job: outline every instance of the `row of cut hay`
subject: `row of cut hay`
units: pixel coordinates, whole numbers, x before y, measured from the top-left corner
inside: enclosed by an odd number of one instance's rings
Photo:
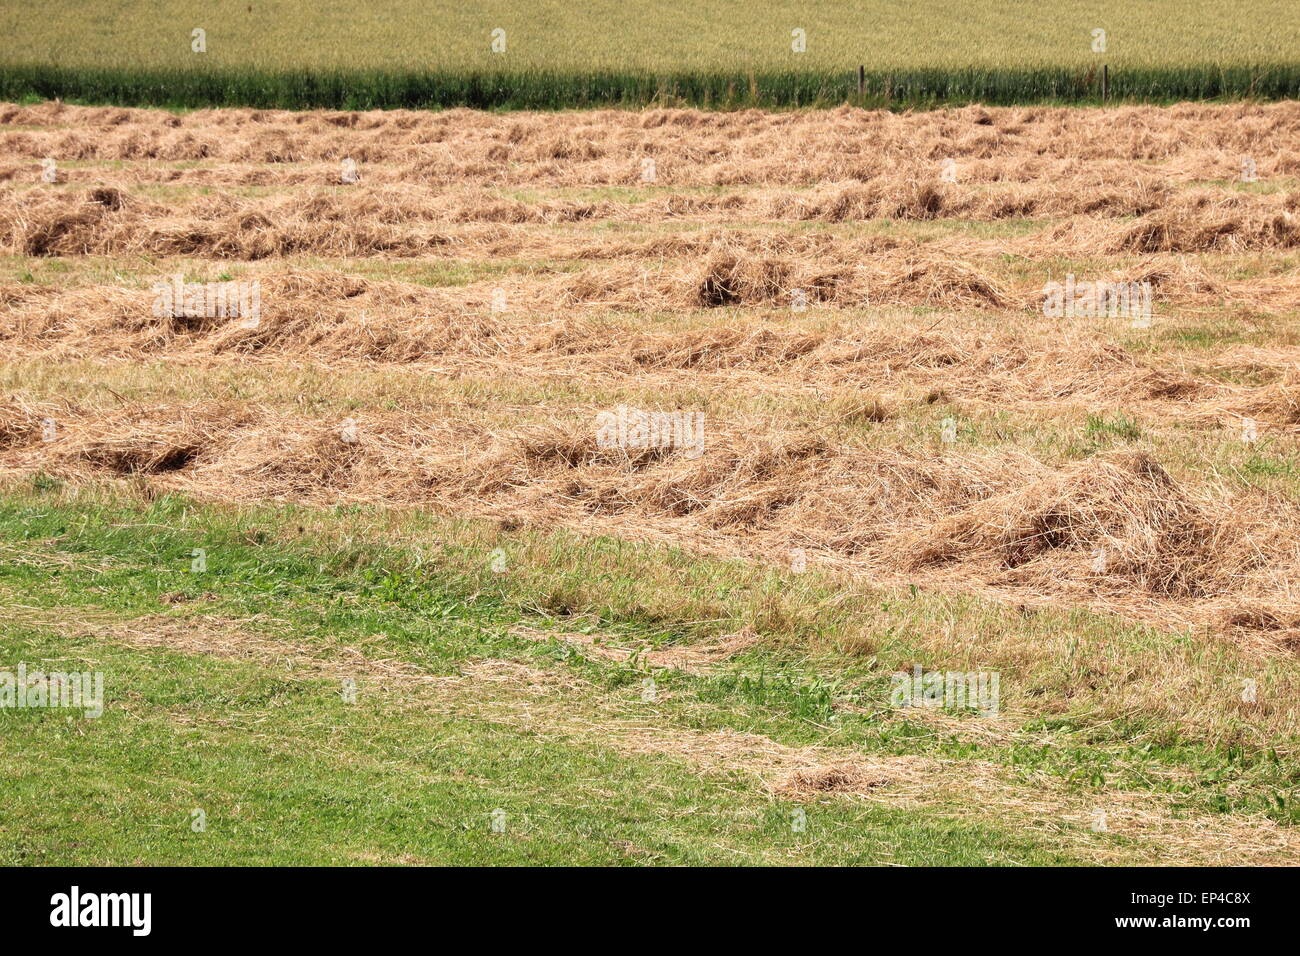
[[[111,134],[220,131],[225,141],[239,142],[241,132],[277,132],[308,137],[354,135],[398,145],[443,141],[461,135],[488,135],[505,128],[508,143],[568,142],[556,138],[577,134],[599,145],[632,131],[658,130],[668,134],[701,134],[728,143],[765,135],[805,138],[823,131],[869,134],[871,140],[886,144],[926,142],[935,136],[959,141],[963,135],[998,133],[1013,136],[1041,127],[1045,135],[1042,145],[1096,159],[1141,152],[1166,156],[1220,142],[1233,149],[1294,130],[1300,123],[1300,102],[1181,103],[1162,106],[1117,105],[1106,109],[1035,106],[1002,107],[979,105],[933,111],[896,113],[843,106],[828,110],[712,112],[683,108],[652,107],[644,110],[593,110],[561,113],[518,111],[502,114],[469,109],[437,111],[315,111],[226,108],[177,112],[131,108],[86,106],[53,100],[30,104],[0,103],[0,127],[23,129],[95,130],[95,142],[112,144]]]
[[[835,223],[880,220],[935,220],[990,221],[1039,217],[1145,218],[1111,245],[1136,251],[1190,251],[1219,248],[1219,237],[1226,233],[1257,247],[1293,247],[1300,192],[1254,195],[1203,189],[1175,193],[1169,184],[1151,175],[1106,182],[1051,181],[983,187],[943,183],[929,171],[904,171],[863,183],[830,183],[808,191],[770,191],[701,195],[673,193],[634,202],[545,199],[527,202],[488,189],[463,187],[439,190],[412,184],[358,184],[342,190],[317,184],[292,195],[249,199],[226,193],[206,195],[175,210],[138,198],[120,187],[102,185],[80,192],[48,187],[8,194],[17,216],[28,210],[33,219],[52,218],[69,229],[98,222],[96,206],[150,220],[187,218],[195,236],[207,236],[214,226],[242,225],[253,230],[263,228],[266,221],[333,225],[348,234],[357,248],[391,251],[369,238],[374,227],[464,224],[545,225],[591,221],[610,221],[651,224],[671,220],[725,223],[822,221]],[[33,255],[52,247],[38,227],[23,245]],[[195,250],[207,245],[222,253],[228,248],[206,238],[188,242]],[[299,244],[328,249],[311,233],[298,240]],[[170,233],[159,229],[160,242],[166,243]],[[254,247],[259,257],[265,244]]]
[[[256,260],[302,254],[337,256],[415,256],[446,243],[446,237],[426,230],[401,230],[395,226],[355,220],[342,229],[339,223],[299,215],[285,219],[274,209],[265,212],[251,206],[211,218],[175,215],[158,204],[137,200],[111,188],[100,188],[78,196],[35,194],[7,198],[0,206],[0,248],[12,254],[38,256],[114,254]]]
[[[504,279],[447,290],[410,292],[412,318],[422,310],[490,313],[495,292],[504,291],[511,311],[554,311],[578,304],[598,308],[702,308],[745,305],[790,307],[795,290],[803,290],[810,304],[831,303],[842,306],[925,305],[932,307],[1010,309],[1033,300],[1031,289],[1018,292],[972,264],[924,250],[902,250],[861,258],[858,264],[819,264],[818,260],[750,253],[726,243],[716,243],[700,263],[680,267],[649,268],[625,262],[554,276]],[[49,331],[57,338],[59,311],[50,311],[45,293],[14,290],[4,293],[13,299],[13,333],[30,339]],[[138,305],[125,290],[105,290],[109,310],[133,312],[136,322],[147,324],[149,316],[144,303],[153,297],[140,292]],[[263,293],[264,309],[294,304],[297,297],[279,277],[268,277]],[[312,305],[330,309],[333,295],[324,279],[320,291],[311,293]],[[71,293],[70,305],[92,304],[98,291],[93,288]],[[333,305],[353,312],[355,294],[340,294]],[[175,332],[196,322],[172,323],[166,329]],[[122,313],[119,322],[129,323],[132,316]],[[375,305],[394,305],[381,299]]]
[[[856,386],[901,393],[938,389],[957,398],[1000,403],[1177,403],[1172,413],[1206,422],[1251,415],[1267,427],[1297,425],[1286,379],[1259,387],[1217,385],[1134,357],[1124,349],[1098,340],[1094,324],[1034,317],[1011,324],[973,327],[927,319],[925,328],[902,322],[871,324],[830,312],[812,323],[795,314],[675,328],[652,328],[631,320],[612,322],[561,310],[548,311],[543,322],[531,311],[495,315],[484,301],[468,307],[461,293],[327,272],[274,273],[262,277],[262,312],[254,326],[237,317],[155,313],[154,293],[101,285],[59,293],[39,287],[14,287],[0,339],[13,357],[131,359],[155,355],[204,361],[215,356],[302,359],[326,364],[347,361],[421,366],[453,360],[482,374],[570,375],[583,378],[746,374],[761,388]],[[761,259],[752,275],[721,251],[686,290],[735,296],[789,279],[779,264],[765,271]],[[1292,349],[1254,366],[1254,374],[1294,368],[1296,357]]]
[[[406,283],[371,280],[330,271],[277,272],[259,277],[261,308],[255,322],[242,315],[189,315],[183,302],[162,299],[152,291],[101,285],[60,292],[39,287],[4,287],[10,294],[6,324],[0,328],[0,338],[13,355],[38,353],[48,357],[109,357],[134,358],[151,355],[277,354],[326,361],[350,358],[379,362],[407,363],[430,359],[451,352],[464,357],[486,350],[497,354],[506,340],[498,316],[476,314],[448,292]],[[173,276],[159,275],[157,280],[171,289]]]
[[[0,182],[33,185],[46,182],[50,157],[57,184],[106,185],[129,189],[142,184],[215,188],[248,187],[393,186],[423,190],[490,186],[523,189],[595,189],[620,185],[652,197],[656,191],[730,188],[739,191],[820,189],[895,181],[926,183],[946,190],[954,207],[960,206],[962,190],[977,194],[972,201],[989,206],[996,218],[998,207],[1049,212],[1081,206],[1085,199],[1070,200],[1071,192],[1086,197],[1098,192],[1097,207],[1123,209],[1145,202],[1133,186],[1145,182],[1164,189],[1218,180],[1224,187],[1246,188],[1240,177],[1249,171],[1256,190],[1288,186],[1300,175],[1300,155],[1275,146],[1252,157],[1222,149],[1206,149],[1171,160],[1055,158],[1006,143],[992,158],[953,160],[939,140],[928,154],[853,156],[831,145],[822,153],[785,164],[766,154],[721,160],[714,151],[629,143],[622,152],[596,160],[529,160],[507,155],[505,150],[485,161],[473,161],[457,150],[442,146],[413,149],[411,157],[388,158],[340,145],[338,158],[269,163],[250,156],[228,160],[80,159],[76,144],[25,141],[16,134],[0,135]],[[359,183],[344,181],[343,157],[354,160]],[[646,160],[654,160],[653,181],[647,182]],[[953,184],[942,177],[950,159]]]
[[[759,421],[708,423],[702,456],[692,459],[679,450],[602,448],[596,437],[595,410],[569,409],[565,422],[493,433],[466,421],[364,416],[350,439],[339,423],[279,417],[250,408],[189,407],[126,410],[64,421],[56,441],[17,441],[0,451],[0,471],[13,476],[42,471],[71,480],[132,473],[207,497],[333,504],[344,500],[415,503],[460,514],[494,515],[525,524],[579,527],[628,536],[673,540],[727,553],[773,556],[801,546],[823,561],[885,576],[943,580],[1030,597],[1091,603],[1181,621],[1266,630],[1279,642],[1300,649],[1300,608],[1287,586],[1300,566],[1299,518],[1294,504],[1253,494],[1228,498],[1208,487],[1194,491],[1179,485],[1145,453],[1116,453],[1055,469],[1025,455],[919,454],[838,446],[821,435],[779,430]]]
[[[966,179],[958,183],[944,183],[933,167],[901,170],[860,183],[830,183],[807,192],[780,194],[771,199],[766,213],[772,218],[784,220],[813,220],[843,222],[882,219],[918,220],[955,219],[983,221],[1051,216],[1092,215],[1119,217],[1143,215],[1160,208],[1175,196],[1170,182],[1148,172],[1102,179],[1095,170],[1091,175],[1037,180],[1030,183],[986,184]]]
[[[1109,246],[1108,251],[1149,253],[1162,252],[1234,251],[1245,249],[1300,247],[1300,192],[1277,197],[1225,196],[1203,190],[1178,196],[1133,224]]]
[[[980,178],[1042,179],[1072,172],[1054,161],[1073,160],[1080,175],[1110,162],[1168,167],[1180,178],[1236,178],[1243,157],[1252,157],[1261,176],[1294,176],[1299,170],[1300,105],[1289,103],[1120,107],[1108,110],[980,107],[902,115],[853,109],[791,113],[746,112],[730,114],[669,110],[491,114],[469,111],[340,113],[215,110],[179,115],[157,111],[88,109],[58,104],[24,107],[0,105],[0,157],[28,159],[223,162],[279,167],[302,163],[331,163],[349,156],[365,167],[402,169],[404,181],[458,181],[469,178],[516,182],[545,181],[559,175],[572,184],[618,182],[645,157],[655,157],[667,182],[706,185],[773,183],[804,184],[876,178],[883,171],[951,158]]]
[[[559,236],[544,230],[511,231],[497,226],[453,227],[442,233],[402,233],[394,226],[379,226],[355,236],[347,220],[318,218],[302,225],[276,210],[277,227],[266,229],[268,217],[258,213],[249,235],[231,236],[210,222],[176,225],[147,218],[166,215],[166,211],[106,187],[80,197],[18,203],[0,213],[0,247],[14,254],[110,253],[158,241],[158,254],[211,251],[226,257],[243,251],[259,258],[274,245],[330,253],[340,249],[357,251],[381,228],[387,240],[371,246],[425,246],[423,254],[472,256],[474,261],[536,259],[580,263],[581,272],[566,265],[541,270],[537,275],[503,277],[500,282],[523,307],[539,307],[557,296],[571,303],[636,305],[639,292],[648,303],[669,296],[682,306],[774,303],[797,287],[812,293],[812,300],[853,304],[872,299],[866,280],[883,283],[879,291],[902,294],[905,304],[929,304],[963,296],[960,289],[910,297],[910,283],[896,279],[901,273],[922,277],[917,263],[941,278],[949,272],[955,286],[969,285],[971,304],[1037,307],[1041,302],[1041,282],[1010,287],[980,269],[980,262],[1011,252],[1029,261],[1096,253],[1097,248],[1131,246],[1135,232],[1152,228],[1148,219],[1122,224],[1083,217],[1014,240],[840,234],[713,228],[629,238],[582,234]],[[1224,300],[1285,311],[1296,306],[1296,289],[1286,276],[1234,280],[1211,277],[1204,261],[1152,254],[1137,260],[1129,253],[1118,267],[1082,280],[1151,282],[1162,302],[1196,304]],[[1220,251],[1246,248],[1263,241],[1291,242],[1284,227],[1296,217],[1276,204],[1264,208],[1235,206],[1236,233],[1216,226],[1212,241]],[[228,196],[213,202],[217,222],[248,223],[246,215],[227,211]],[[40,291],[0,286],[0,300],[36,294]],[[472,307],[482,290],[471,286],[457,302]],[[774,284],[754,270],[775,270],[790,279]],[[673,296],[673,274],[689,288]],[[1044,267],[1043,281],[1064,278]],[[734,289],[728,292],[727,275],[736,272]],[[599,263],[604,259],[618,262],[614,270]],[[690,260],[684,272],[678,260]]]
[[[895,194],[868,187],[838,187],[798,199],[733,196],[695,197],[675,196],[640,204],[554,200],[530,204],[480,191],[437,194],[391,187],[342,192],[320,190],[290,197],[243,199],[224,194],[209,196],[178,212],[110,186],[79,192],[39,190],[0,192],[0,251],[13,255],[150,255],[255,260],[301,254],[347,257],[410,257],[452,253],[470,243],[476,255],[512,255],[530,247],[562,257],[606,257],[621,249],[644,250],[651,255],[698,254],[703,243],[730,238],[719,232],[628,241],[586,236],[559,240],[530,231],[515,237],[502,230],[509,226],[612,221],[653,224],[673,219],[718,224],[781,220],[782,216],[840,222],[886,219],[975,219],[1009,213],[998,199],[903,182]],[[1300,194],[1238,195],[1199,191],[1171,196],[1130,223],[1096,217],[1097,207],[1109,201],[1102,194],[1086,199],[1057,191],[1068,198],[1076,217],[1019,239],[970,241],[969,248],[995,251],[1007,243],[1028,251],[1048,242],[1054,252],[1185,252],[1300,248]],[[1127,195],[1111,213],[1138,214],[1153,198],[1141,188],[1142,197]],[[911,238],[873,237],[874,248],[915,244]],[[812,246],[837,240],[790,237],[778,241]]]
[[[1101,182],[1043,181],[975,188],[970,184],[942,183],[930,170],[907,170],[860,183],[833,182],[808,190],[779,191],[769,190],[700,195],[673,193],[632,202],[543,199],[526,202],[486,188],[458,187],[435,189],[420,184],[360,183],[343,190],[318,183],[291,195],[246,198],[225,192],[205,194],[177,211],[137,197],[121,187],[102,184],[83,192],[50,187],[10,193],[6,199],[17,208],[80,209],[88,202],[150,218],[182,212],[201,222],[251,216],[353,225],[358,223],[392,225],[439,223],[559,224],[593,220],[646,223],[677,219],[729,223],[755,220],[849,222],[883,219],[992,221],[1011,218],[1080,216],[1129,217],[1163,211],[1219,213],[1225,209],[1245,213],[1296,212],[1300,201],[1295,193],[1260,196],[1202,189],[1175,193],[1169,184],[1151,174]]]
[[[1010,283],[970,252],[988,252],[988,245],[960,240],[930,243],[873,238],[821,245],[825,252],[805,251],[792,244],[737,235],[713,235],[707,245],[697,242],[696,262],[686,265],[620,261],[553,278],[502,281],[511,301],[523,308],[590,306],[624,310],[750,306],[790,308],[796,291],[802,292],[810,307],[864,308],[886,306],[919,306],[948,310],[1026,310],[1041,316],[1046,281],[1064,281],[1067,276],[1046,266],[1039,281]],[[1276,281],[1260,287],[1268,298],[1255,294],[1250,280],[1228,282],[1211,277],[1199,262],[1153,257],[1077,279],[1113,283],[1150,283],[1155,307],[1230,301],[1245,304],[1269,304],[1283,311],[1300,306],[1300,283]],[[1032,243],[1023,239],[1010,247],[1018,251]],[[1080,322],[1106,321],[1101,317]]]

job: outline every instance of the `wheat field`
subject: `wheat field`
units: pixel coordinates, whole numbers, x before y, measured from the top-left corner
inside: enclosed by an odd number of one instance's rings
[[[378,6],[335,1],[303,6],[273,2],[225,3],[201,12],[176,1],[120,3],[110,12],[87,12],[81,5],[53,0],[38,18],[16,6],[0,13],[0,62],[138,68],[194,64],[190,31],[204,28],[208,42],[206,56],[215,66],[265,68],[497,69],[507,59],[513,68],[528,70],[646,69],[667,71],[766,68],[852,69],[858,64],[888,68],[1086,66],[1097,59],[1091,31],[1106,30],[1106,57],[1112,65],[1165,67],[1293,62],[1300,43],[1300,28],[1285,0],[1241,0],[1225,20],[1223,6],[1206,0],[1161,0],[1139,4],[1117,2],[997,3],[981,0],[958,7],[935,0],[875,3],[859,7],[833,2],[777,2],[756,6],[731,0],[711,3],[575,4],[543,0],[524,6],[513,0],[447,7],[398,0]],[[506,32],[505,52],[492,51],[493,29]],[[806,49],[797,53],[791,46],[795,28],[806,33]]]
[[[854,5],[832,2],[716,3],[574,4],[544,0],[524,6],[512,0],[449,7],[399,0],[378,6],[335,0],[306,7],[282,2],[229,3],[201,10],[174,1],[117,3],[110,12],[54,0],[36,16],[19,5],[0,10],[0,96],[125,105],[367,108],[453,106],[552,109],[596,105],[792,106],[854,104],[897,108],[938,103],[1100,102],[1102,66],[1110,70],[1109,96],[1122,100],[1152,102],[1215,98],[1296,98],[1300,31],[1289,0],[1240,0],[1226,17],[1221,5],[1204,0],[1019,2],[950,4],[931,0]]]

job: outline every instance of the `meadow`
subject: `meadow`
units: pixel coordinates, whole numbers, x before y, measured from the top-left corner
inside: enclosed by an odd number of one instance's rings
[[[0,863],[374,863],[1293,864],[1298,860],[1300,570],[1300,106],[1291,102],[1079,108],[981,106],[902,114],[845,107],[821,111],[368,112],[160,111],[47,103],[0,105],[0,659],[104,672],[104,716],[0,708]],[[997,673],[998,707],[897,705],[894,674]],[[604,441],[601,418],[620,408],[703,417],[699,446]],[[256,284],[256,314],[214,314],[183,290]],[[1151,315],[1090,308],[1085,282],[1147,289]],[[1054,283],[1073,291],[1059,310],[1044,307]]]
[[[1300,29],[1288,0],[1242,0],[1225,18],[1221,5],[1204,0],[1151,0],[1147,2],[977,2],[956,6],[934,0],[856,4],[781,1],[759,7],[734,0],[710,3],[571,4],[548,0],[524,5],[508,0],[452,8],[398,0],[380,5],[333,1],[316,4],[228,3],[199,14],[185,3],[126,1],[105,10],[54,0],[37,16],[16,5],[0,11],[0,96],[13,100],[56,97],[77,102],[184,107],[342,108],[455,107],[550,109],[597,105],[797,106],[853,103],[897,108],[945,103],[1099,102],[1102,65],[1109,67],[1111,98],[1167,103],[1181,99],[1295,97],[1300,89]],[[194,30],[203,30],[202,52],[195,52]],[[864,67],[864,89],[858,91],[857,67]]]

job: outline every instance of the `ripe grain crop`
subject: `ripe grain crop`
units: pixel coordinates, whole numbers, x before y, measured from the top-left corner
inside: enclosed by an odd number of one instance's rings
[[[1101,98],[1101,67],[1110,67],[1110,96],[1123,100],[1165,102],[1186,99],[1295,97],[1300,89],[1300,30],[1287,0],[1242,0],[1226,19],[1219,4],[1203,0],[1041,4],[976,2],[956,8],[938,0],[867,5],[785,0],[760,7],[734,0],[697,7],[661,3],[576,5],[550,0],[523,6],[512,0],[462,7],[434,7],[405,0],[375,10],[363,4],[329,3],[283,10],[277,3],[235,4],[200,14],[177,2],[120,4],[111,17],[90,16],[75,4],[52,0],[37,18],[18,6],[0,13],[0,97],[57,97],[88,102],[186,107],[243,105],[270,108],[499,107],[545,109],[598,105],[694,105],[716,108],[854,104],[899,107],[956,103],[1096,102]],[[203,31],[202,52],[195,52],[194,30]]]

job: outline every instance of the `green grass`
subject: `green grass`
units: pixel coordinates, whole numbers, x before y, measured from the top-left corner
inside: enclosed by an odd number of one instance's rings
[[[361,692],[355,704],[344,703],[337,682],[296,678],[257,666],[180,653],[151,653],[71,640],[48,631],[26,630],[6,636],[7,658],[91,657],[109,676],[112,704],[100,720],[69,718],[57,711],[0,711],[0,761],[7,787],[0,813],[0,865],[316,865],[390,863],[497,865],[724,864],[1061,864],[1075,861],[1050,845],[997,829],[870,804],[845,802],[809,809],[805,833],[790,827],[795,804],[772,799],[724,775],[705,778],[671,757],[637,757],[503,725],[398,705],[381,694]],[[450,618],[442,624],[452,630],[473,628],[473,618]],[[491,832],[492,813],[505,811],[505,832]],[[203,811],[203,830],[194,831],[195,809]]]
[[[114,105],[191,109],[225,107],[347,110],[464,108],[510,110],[549,110],[598,107],[691,106],[709,109],[828,107],[848,103],[866,108],[928,108],[980,103],[992,105],[1051,104],[1095,105],[1102,102],[1101,72],[1094,68],[993,69],[981,68],[867,70],[864,94],[858,95],[853,71],[647,72],[396,72],[369,70],[297,71],[75,68],[21,65],[0,67],[0,99],[28,103],[57,99],[80,105]],[[1300,64],[1267,64],[1255,66],[1197,66],[1160,69],[1137,68],[1111,70],[1108,99],[1118,102],[1166,104],[1188,100],[1293,99],[1300,95]]]
[[[1114,439],[1126,442],[1136,441],[1142,437],[1142,432],[1138,423],[1127,415],[1120,413],[1112,417],[1091,414],[1087,416],[1084,432],[1086,437],[1094,439]]]
[[[1064,0],[1053,4],[974,2],[957,10],[939,0],[880,0],[864,7],[826,1],[779,0],[760,8],[735,0],[699,5],[660,1],[641,5],[502,0],[464,7],[441,7],[396,0],[379,12],[368,5],[329,0],[306,11],[271,2],[234,5],[227,10],[200,11],[174,1],[127,0],[108,11],[90,12],[68,0],[52,0],[36,18],[20,7],[0,11],[0,98],[31,97],[182,108],[230,105],[299,108],[447,107],[540,108],[681,103],[710,107],[831,105],[854,99],[866,105],[903,107],[946,103],[1095,102],[1100,98],[1100,65],[1111,67],[1111,95],[1124,100],[1164,101],[1229,97],[1293,98],[1300,89],[1300,30],[1286,0],[1242,0],[1228,23],[1210,0],[1150,0],[1142,4]],[[191,51],[191,31],[206,30],[206,53]],[[505,30],[505,52],[492,52],[492,30]],[[1105,52],[1093,51],[1094,29],[1106,30]],[[866,66],[866,94],[858,97],[855,73]],[[804,52],[793,50],[793,30],[805,32]]]
[[[310,831],[312,809],[339,779],[337,800],[349,806],[360,800],[345,767],[377,764],[374,801],[428,801],[429,812],[455,821],[446,837],[505,803],[556,831],[589,826],[582,815],[560,821],[562,806],[587,806],[585,787],[659,795],[607,831],[639,846],[646,840],[624,832],[640,814],[676,820],[716,793],[711,783],[678,786],[687,772],[671,759],[640,757],[614,787],[602,770],[614,757],[571,735],[534,737],[495,720],[490,728],[409,706],[338,711],[336,686],[269,668],[118,648],[75,625],[62,631],[47,622],[99,615],[126,622],[161,614],[200,628],[225,619],[330,653],[348,645],[437,674],[456,674],[473,660],[497,659],[571,673],[591,686],[563,706],[601,726],[603,701],[634,701],[646,665],[590,659],[560,641],[529,641],[511,633],[515,626],[593,634],[608,642],[657,647],[686,646],[751,623],[766,639],[717,674],[656,673],[665,696],[655,715],[681,732],[759,732],[784,745],[848,747],[869,755],[912,755],[996,763],[1011,783],[1031,788],[1047,777],[1084,799],[1104,800],[1115,788],[1162,795],[1186,813],[1264,813],[1283,824],[1297,821],[1300,775],[1292,739],[1271,735],[1261,746],[1230,712],[1207,729],[1168,713],[1181,699],[1202,712],[1235,691],[1241,672],[1258,677],[1264,699],[1280,700],[1271,686],[1288,662],[1239,660],[1229,647],[1080,612],[1011,615],[977,600],[856,588],[809,573],[796,579],[742,563],[567,535],[494,534],[481,527],[352,507],[325,514],[297,508],[208,506],[169,496],[145,503],[85,490],[74,499],[46,480],[0,504],[0,597],[17,604],[4,639],[6,661],[72,657],[111,672],[108,716],[86,728],[49,712],[0,712],[0,751],[8,773],[32,752],[62,754],[75,781],[57,811],[35,811],[39,784],[23,771],[14,806],[29,808],[31,844],[41,827],[74,829],[93,779],[106,802],[157,815],[154,828],[181,826],[148,860],[177,862],[189,803],[207,793],[224,815],[237,805],[263,823],[281,807]],[[1005,715],[990,738],[978,716],[936,729],[885,707],[889,674],[917,660],[948,669],[1001,669]],[[770,834],[758,820],[780,819],[790,808],[768,796],[750,793],[701,817],[722,828],[739,813],[754,840],[737,859],[762,860]],[[884,859],[879,830],[894,827],[877,809],[836,805],[835,827],[873,821],[860,842],[817,851],[859,861]],[[365,852],[462,861],[475,843],[408,844],[412,833],[399,827]],[[970,831],[970,855],[955,836],[948,862],[976,860],[979,839],[1041,863],[1052,857],[1009,836]],[[699,833],[663,832],[651,841],[656,860],[689,861]],[[915,815],[894,821],[929,851],[954,822]],[[469,773],[480,748],[519,747],[537,760]],[[247,860],[260,825],[204,850],[203,860]],[[424,769],[404,755],[409,742],[443,737],[465,741],[454,759],[435,747]],[[96,859],[123,859],[134,838],[103,836]],[[337,845],[344,819],[315,827],[316,853]],[[565,843],[543,843],[546,861],[595,859]],[[1143,708],[1126,682],[1152,680],[1159,707]],[[482,801],[445,779],[458,768],[487,789]],[[275,859],[319,862],[308,839],[300,850],[275,850]],[[509,572],[494,575],[486,565],[491,547],[507,549]],[[139,753],[99,738],[103,727],[111,739],[141,735]],[[207,550],[208,572],[190,573],[192,548]],[[451,789],[424,791],[406,778],[442,781]],[[321,741],[319,758],[304,756],[301,740]],[[945,632],[981,635],[975,644],[944,637]],[[148,773],[141,752],[165,755]]]
[[[1081,862],[1049,839],[924,811],[842,800],[806,806],[807,831],[791,828],[796,803],[776,798],[739,772],[702,773],[674,755],[630,755],[581,735],[547,732],[440,709],[363,679],[355,705],[343,701],[338,681],[270,665],[163,649],[144,651],[101,639],[66,605],[58,617],[65,627],[9,622],[3,638],[4,661],[61,662],[106,673],[106,714],[95,721],[52,710],[0,710],[0,765],[7,793],[0,811],[0,864],[355,864],[368,863],[509,864],[980,864],[1055,865]],[[222,590],[241,581],[261,592],[262,607],[280,606],[294,622],[294,636],[327,648],[383,628],[396,636],[375,653],[415,660],[432,673],[448,673],[488,653],[578,669],[608,696],[635,686],[636,673],[554,657],[555,645],[526,646],[506,633],[513,615],[491,601],[459,600],[432,585],[417,597],[424,627],[399,611],[414,595],[372,567],[331,566],[327,555],[265,549],[253,568],[233,540],[197,587]],[[172,501],[126,525],[124,512],[83,513],[81,547],[68,577],[22,560],[5,564],[5,589],[30,578],[50,581],[38,603],[69,600],[94,621],[129,620],[182,579],[140,552],[171,545],[150,518],[179,517]],[[732,706],[693,714],[693,722],[795,733],[806,712],[787,689],[729,698]],[[566,699],[566,713],[601,715],[589,693]],[[84,573],[101,582],[75,595],[62,587]],[[41,515],[7,513],[6,537],[26,521]],[[491,814],[506,812],[505,833],[491,832]],[[203,830],[193,830],[195,809],[204,814]]]

